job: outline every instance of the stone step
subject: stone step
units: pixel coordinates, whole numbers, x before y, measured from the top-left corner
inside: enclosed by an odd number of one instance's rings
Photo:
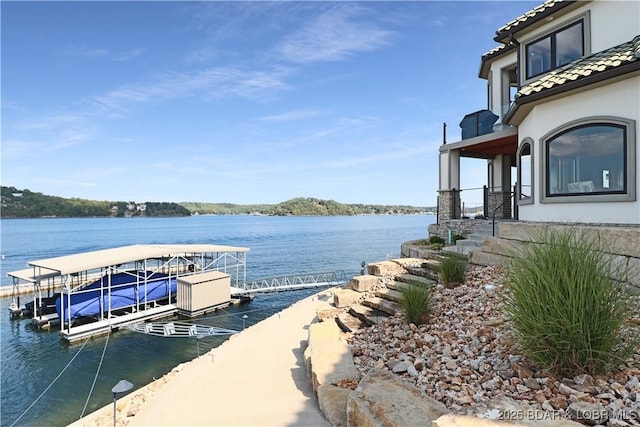
[[[369,327],[370,325],[359,318],[352,315],[347,312],[343,312],[334,318],[339,327],[343,332],[352,332]]]
[[[413,267],[406,269],[408,274],[412,274],[413,275],[422,277],[436,282],[439,274],[437,268],[439,268],[440,262],[438,262],[437,265],[431,265],[427,268],[419,267]]]
[[[394,281],[390,282],[386,285],[388,289],[391,289],[400,292],[404,289],[409,287],[413,285],[406,282]]]
[[[380,320],[388,317],[388,314],[377,309],[359,304],[354,304],[349,308],[348,313],[353,316],[359,319],[365,323],[371,326],[378,324]]]
[[[482,244],[483,239],[484,241],[484,237],[480,238],[472,238],[457,240],[456,242],[456,246],[469,246],[480,247]]]
[[[394,302],[401,303],[403,297],[402,292],[392,289],[387,288],[383,288],[375,292],[375,296],[381,298],[389,300]]]
[[[382,311],[390,315],[394,315],[402,312],[402,308],[400,304],[389,300],[377,297],[371,297],[363,300],[363,305]]]
[[[443,255],[439,254],[434,254],[432,259],[428,259],[423,261],[421,264],[421,268],[425,270],[429,270],[437,272],[439,269],[439,267],[443,258]]]
[[[429,286],[435,282],[431,279],[416,275],[412,274],[402,274],[404,275],[396,276],[396,281],[400,281],[401,282],[418,284],[422,285]]]

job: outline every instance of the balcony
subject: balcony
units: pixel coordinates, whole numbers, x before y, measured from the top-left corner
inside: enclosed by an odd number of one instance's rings
[[[462,140],[468,139],[492,133],[494,124],[495,124],[499,117],[489,110],[480,110],[466,115],[460,123],[460,126],[462,130]]]

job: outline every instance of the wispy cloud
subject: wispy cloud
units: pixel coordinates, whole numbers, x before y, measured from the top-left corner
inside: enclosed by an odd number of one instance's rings
[[[143,53],[143,49],[139,48],[130,49],[122,51],[115,51],[103,48],[92,48],[80,45],[69,45],[60,50],[60,54],[88,59],[97,59],[115,62],[121,62],[133,59],[139,56]]]
[[[189,73],[168,73],[158,76],[149,83],[141,84],[130,84],[122,86],[104,94],[90,98],[89,102],[101,113],[111,111],[128,110],[131,105],[198,95],[207,98],[218,98],[231,95],[235,95],[247,98],[251,98],[272,90],[287,88],[284,78],[290,73],[287,69],[255,70],[244,70],[237,68],[217,67]]]
[[[418,145],[402,149],[398,149],[391,151],[374,153],[372,154],[342,159],[342,160],[327,162],[324,166],[331,168],[351,168],[365,164],[388,163],[394,160],[400,160],[410,158],[432,152],[436,150],[432,146]]]
[[[320,116],[326,115],[328,112],[320,110],[314,110],[304,109],[302,110],[297,110],[275,115],[272,115],[261,117],[257,120],[272,122],[285,122],[303,120]]]
[[[367,11],[359,5],[349,4],[339,4],[339,5],[323,12],[312,21],[305,23],[301,29],[288,36],[275,50],[284,60],[300,64],[324,61],[333,61],[342,60],[356,53],[370,51],[389,45],[394,36],[394,32],[383,29],[371,22],[355,20]]]

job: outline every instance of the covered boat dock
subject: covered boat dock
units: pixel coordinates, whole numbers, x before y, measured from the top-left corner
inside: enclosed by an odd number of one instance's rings
[[[246,280],[246,254],[249,248],[207,244],[186,244],[170,245],[153,244],[126,246],[27,262],[30,268],[7,273],[13,284],[13,298],[10,310],[13,314],[30,314],[34,322],[41,326],[60,325],[60,336],[71,342],[95,335],[104,334],[115,328],[138,322],[151,320],[172,315],[178,312],[188,315],[194,306],[200,314],[229,304],[232,295],[242,293],[242,288]],[[33,308],[19,307],[19,288],[26,284],[33,285]],[[194,284],[211,287],[210,291],[192,292],[190,288]],[[216,280],[207,280],[213,272]]]

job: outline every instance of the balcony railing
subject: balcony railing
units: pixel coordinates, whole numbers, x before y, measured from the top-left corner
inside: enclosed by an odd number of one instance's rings
[[[499,117],[489,110],[480,110],[466,115],[460,123],[460,126],[462,130],[462,140],[471,138],[491,133],[493,132],[493,125],[495,124]]]

